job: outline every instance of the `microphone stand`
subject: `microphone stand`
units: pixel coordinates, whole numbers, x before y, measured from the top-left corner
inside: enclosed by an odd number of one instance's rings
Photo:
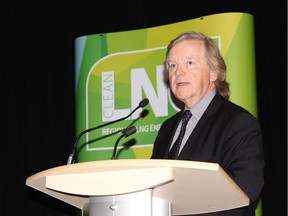
[[[120,140],[124,137],[126,138],[127,137],[135,133],[136,131],[136,127],[134,126],[130,126],[132,127],[129,127],[125,129],[122,131],[122,135],[118,138],[114,146],[113,152],[112,155],[111,160],[114,160],[116,155],[117,147]]]

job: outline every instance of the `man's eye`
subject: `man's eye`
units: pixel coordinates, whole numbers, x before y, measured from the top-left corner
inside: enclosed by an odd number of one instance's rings
[[[176,64],[170,64],[169,66],[169,70],[172,70],[176,68]]]
[[[188,60],[187,65],[193,65],[195,63],[193,61],[189,61]]]

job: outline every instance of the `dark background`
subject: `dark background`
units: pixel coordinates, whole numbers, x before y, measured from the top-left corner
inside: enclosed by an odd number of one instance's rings
[[[265,184],[262,196],[263,206],[263,216],[283,216],[287,214],[286,183],[287,165],[286,161],[287,145],[287,35],[287,1],[250,1],[228,0],[217,1],[213,0],[160,2],[144,0],[126,1],[86,1],[82,0],[36,1],[1,1],[0,12],[0,105],[1,116],[0,143],[1,147],[0,154],[1,174],[0,209],[1,215],[9,216],[38,215],[51,215],[56,216],[75,215],[75,208],[35,190],[25,185],[26,178],[40,171],[66,164],[70,150],[75,138],[74,40],[78,37],[83,35],[140,29],[173,23],[223,12],[243,12],[253,14],[255,21],[256,60],[257,72],[258,106],[258,117],[263,129],[263,133],[266,163],[265,174]]]

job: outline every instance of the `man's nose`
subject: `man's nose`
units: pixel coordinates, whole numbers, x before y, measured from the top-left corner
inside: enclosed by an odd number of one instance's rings
[[[179,64],[176,69],[175,73],[177,76],[182,75],[185,73],[185,67],[183,65]]]

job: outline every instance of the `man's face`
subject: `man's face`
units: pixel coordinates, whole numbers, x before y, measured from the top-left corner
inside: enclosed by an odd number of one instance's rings
[[[170,51],[167,59],[169,74],[169,82],[171,90],[176,97],[180,100],[184,102],[186,106],[190,108],[194,105],[204,96],[212,90],[215,86],[214,82],[217,77],[217,73],[211,70],[207,64],[207,60],[205,56],[205,49],[202,41],[198,40],[186,40],[177,43]]]

